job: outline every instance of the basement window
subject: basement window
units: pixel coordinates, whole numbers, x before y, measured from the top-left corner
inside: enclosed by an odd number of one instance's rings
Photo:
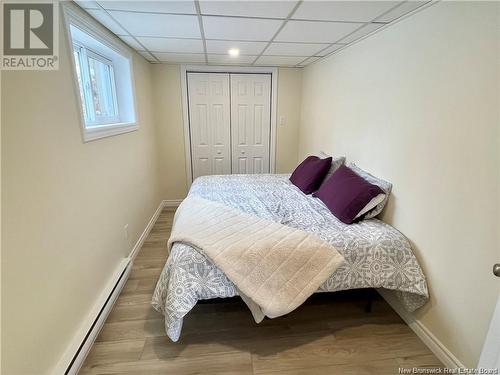
[[[110,35],[92,20],[69,7],[65,7],[65,15],[70,39],[76,96],[80,105],[82,134],[84,142],[137,130],[134,91],[132,79],[132,55],[117,39]]]
[[[76,73],[80,91],[80,95],[82,106],[82,110],[86,127],[91,128],[120,122],[118,112],[118,107],[116,97],[116,87],[115,83],[113,62],[87,48],[80,44],[74,43],[73,50],[75,61]]]

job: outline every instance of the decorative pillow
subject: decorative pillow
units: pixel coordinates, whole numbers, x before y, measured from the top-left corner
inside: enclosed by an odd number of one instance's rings
[[[333,158],[331,166],[324,179],[322,183],[323,185],[326,181],[340,166],[345,164],[345,160],[346,160],[345,156],[339,156],[341,157],[337,157]],[[322,151],[320,151],[317,156],[321,158],[322,158],[332,157]]]
[[[373,218],[380,214],[385,206],[389,198],[392,188],[392,184],[386,181],[376,177],[363,170],[357,166],[353,163],[349,163],[349,168],[353,170],[357,174],[372,184],[379,186],[383,191],[385,195],[384,199],[379,203],[370,211],[365,214],[364,218],[366,219]]]
[[[316,156],[308,156],[294,171],[291,176],[290,181],[306,194],[310,194],[314,192],[318,189],[326,174],[330,168],[332,159],[331,157],[321,159]]]
[[[361,211],[377,196],[384,193],[378,186],[370,183],[361,177],[345,165],[341,165],[314,195],[323,201],[323,202],[338,219],[347,224],[351,224],[358,216]]]

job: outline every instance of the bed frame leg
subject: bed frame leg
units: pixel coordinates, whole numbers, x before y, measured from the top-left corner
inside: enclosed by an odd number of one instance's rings
[[[372,311],[372,303],[373,301],[371,297],[370,297],[365,307],[364,311],[367,313],[371,313]]]
[[[374,298],[374,294],[373,296],[374,291],[370,290],[368,293],[367,298],[367,303],[364,309],[365,312],[367,313],[371,313],[372,311],[373,302]]]

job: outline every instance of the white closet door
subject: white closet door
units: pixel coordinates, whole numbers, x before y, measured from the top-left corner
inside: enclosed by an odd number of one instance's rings
[[[270,116],[271,74],[231,74],[231,128],[232,150],[232,173],[239,174],[269,173],[270,167]]]
[[[188,73],[189,122],[190,126],[192,167],[193,180],[199,176],[219,174],[231,174],[230,123],[229,74],[209,73]]]

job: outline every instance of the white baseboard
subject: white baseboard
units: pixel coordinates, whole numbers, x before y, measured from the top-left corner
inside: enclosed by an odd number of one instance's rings
[[[163,207],[179,207],[180,203],[184,200],[183,199],[179,199],[177,200],[163,200]]]
[[[146,227],[134,246],[132,250],[129,255],[129,259],[133,261],[137,254],[141,248],[158,218],[162,211],[165,205],[165,201],[161,201],[158,207],[148,223]]]
[[[447,368],[466,368],[440,340],[421,322],[415,318],[412,314],[405,309],[394,294],[387,290],[381,289],[377,290],[386,301],[398,314],[424,343]]]
[[[162,210],[165,205],[165,201],[161,201],[158,207],[141,235],[134,246],[129,256],[121,261],[110,280],[103,290],[96,303],[76,334],[59,362],[51,373],[70,375],[77,374],[90,350],[114,304],[127,280],[130,273],[133,260],[142,246],[145,240],[149,234]]]

